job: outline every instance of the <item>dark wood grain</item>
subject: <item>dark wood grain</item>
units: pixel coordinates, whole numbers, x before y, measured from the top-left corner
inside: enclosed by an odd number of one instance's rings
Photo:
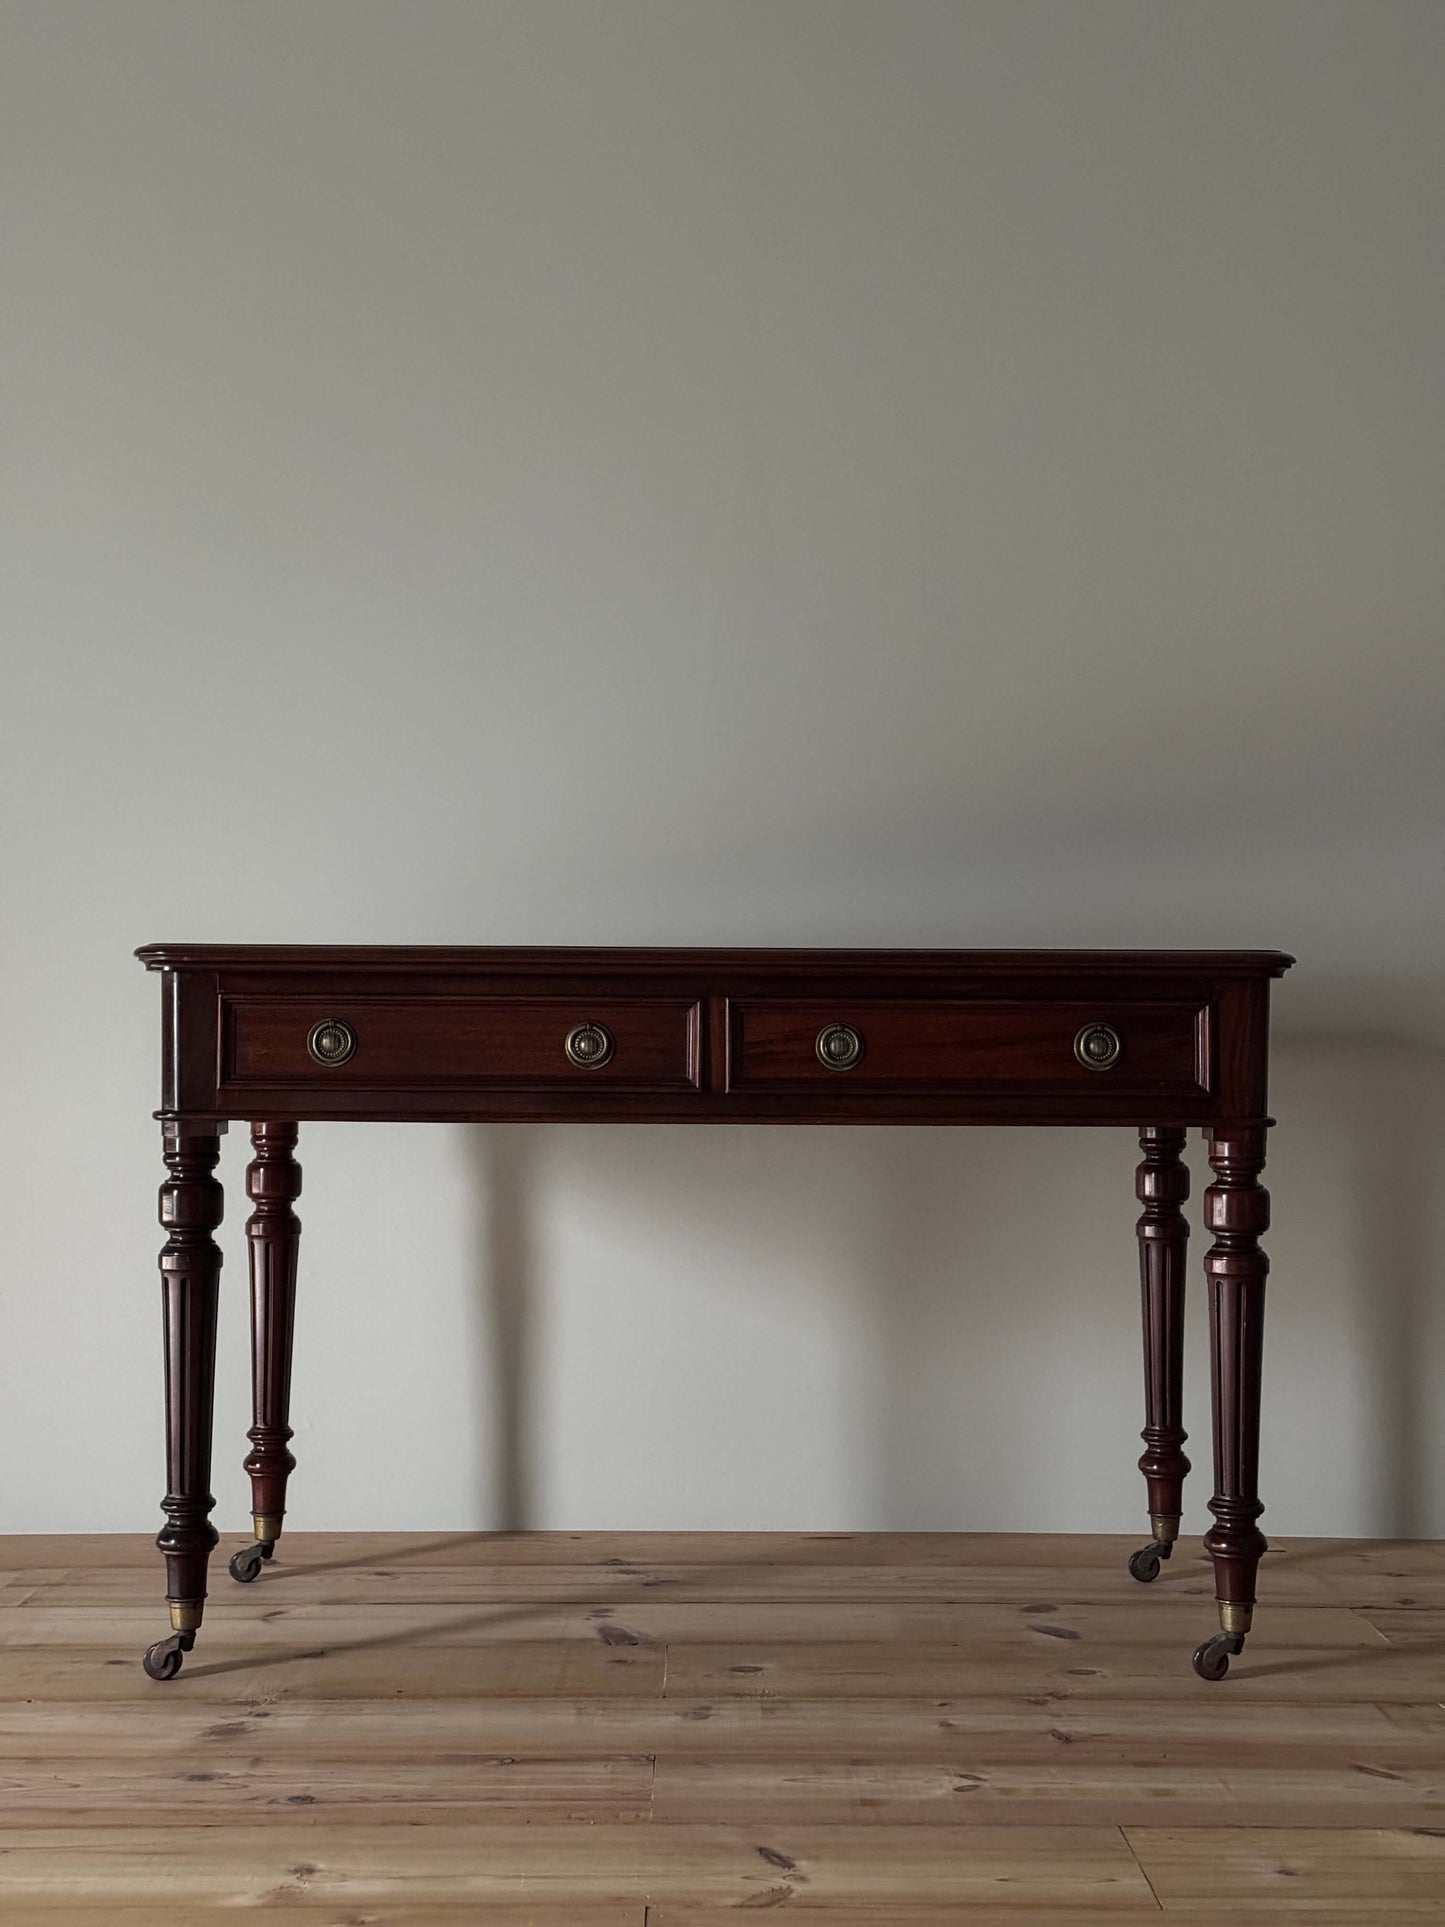
[[[1163,1544],[1138,1559],[1166,1557],[1187,1467],[1181,1413],[1185,1174],[1179,1156],[1187,1126],[1207,1129],[1217,1178],[1206,1199],[1214,1365],[1215,1523],[1209,1537],[1221,1603],[1237,1616],[1251,1607],[1263,1537],[1256,1526],[1264,1192],[1258,1185],[1267,1103],[1269,985],[1293,960],[1278,951],[961,951],[521,948],[152,944],[137,953],[163,980],[162,1112],[172,1177],[164,1189],[169,1489],[163,1534],[178,1633],[146,1656],[152,1677],[173,1678],[198,1624],[211,1545],[210,1444],[220,1191],[213,1178],[217,1132],[228,1119],[257,1119],[250,1173],[255,1379],[249,1472],[260,1539],[279,1530],[291,1467],[289,1400],[300,1175],[292,1156],[298,1122],[312,1119],[739,1123],[1125,1125],[1140,1132],[1140,1240],[1146,1364],[1145,1481]],[[819,1030],[846,1023],[864,1040],[858,1060],[840,1071],[818,1061]],[[1118,1058],[1101,1068],[1079,1060],[1074,1041],[1091,1024],[1117,1032]],[[567,1059],[566,1036],[580,1023],[604,1027],[608,1052],[590,1067]],[[238,1579],[259,1573],[261,1544],[231,1562]],[[327,1052],[327,1024],[346,1048]]]
[[[832,1088],[839,1077],[868,1088],[900,1085],[942,1090],[981,1084],[1055,1087],[1063,1095],[1091,1098],[1102,1079],[1111,1090],[1157,1094],[1163,1089],[1196,1098],[1202,1091],[1201,1032],[1204,1012],[1195,1002],[1071,1001],[1060,996],[1016,1002],[1000,999],[964,1002],[936,997],[888,1002],[838,994],[828,1000],[730,1001],[729,1091],[784,1087]],[[821,1030],[838,1021],[855,1028],[865,1041],[864,1055],[853,1069],[837,1072],[820,1061],[815,1044]],[[1117,1029],[1124,1045],[1117,1065],[1099,1072],[1080,1062],[1074,1047],[1079,1030],[1101,1020]]]
[[[272,1545],[280,1534],[286,1504],[287,1482],[296,1462],[288,1447],[293,1434],[289,1422],[297,1265],[301,1224],[292,1207],[302,1188],[302,1173],[293,1155],[299,1133],[293,1123],[255,1122],[251,1134],[255,1156],[247,1171],[247,1190],[254,1207],[246,1226],[250,1258],[253,1388],[253,1423],[248,1433],[252,1448],[242,1465],[251,1482],[254,1529],[258,1541]]]
[[[1145,1383],[1145,1451],[1138,1463],[1146,1481],[1153,1539],[1168,1544],[1177,1538],[1182,1510],[1183,1485],[1191,1465],[1183,1450],[1187,1435],[1182,1424],[1185,1282],[1188,1226],[1181,1207],[1189,1192],[1189,1172],[1181,1160],[1187,1133],[1177,1127],[1146,1127],[1139,1132],[1143,1157],[1136,1174],[1136,1193],[1143,1207],[1138,1223]]]
[[[1274,977],[1284,974],[1295,958],[1277,950],[930,949],[682,948],[362,945],[241,945],[156,942],[139,947],[134,954],[149,968],[247,966],[320,972],[359,967],[428,973],[438,970],[515,970],[530,977],[596,970],[619,972],[684,972],[698,968],[771,974],[869,975],[893,971],[924,972],[963,982],[985,975],[1009,977],[1027,971],[1072,978],[1114,969]]]
[[[1268,1110],[1267,1078],[1268,1064],[1269,977],[1227,976],[1216,985],[1211,1020],[1214,1069],[1213,1086],[1219,1119],[1229,1121],[1262,1118]]]
[[[576,1087],[691,1092],[698,1083],[698,1006],[688,999],[472,997],[376,998],[338,992],[329,1003],[313,994],[303,998],[223,998],[221,1012],[223,1082],[229,1086],[299,1083],[322,1089],[452,1085],[475,1090],[512,1087],[566,1090]],[[337,1066],[318,1064],[308,1053],[307,1038],[314,1025],[329,1017],[341,1017],[357,1036],[354,1054]],[[568,1031],[583,1021],[604,1025],[614,1039],[613,1055],[598,1067],[577,1067],[565,1054]]]
[[[1215,1490],[1209,1504],[1215,1522],[1203,1542],[1213,1558],[1218,1602],[1248,1611],[1255,1604],[1257,1567],[1268,1544],[1256,1521],[1264,1509],[1258,1495],[1264,1304],[1268,1261],[1258,1242],[1269,1223],[1269,1194],[1258,1178],[1265,1161],[1266,1123],[1260,1120],[1210,1135],[1209,1158],[1216,1180],[1205,1193],[1203,1216],[1214,1240],[1205,1258],[1209,1294]]]
[[[167,1519],[156,1541],[166,1560],[173,1626],[198,1627],[206,1595],[208,1560],[218,1536],[209,1516],[215,1504],[210,1485],[218,1292],[222,1255],[213,1235],[223,1216],[223,1189],[213,1174],[220,1154],[218,1126],[169,1122],[163,1126],[164,1158],[170,1174],[159,1189],[159,1217],[168,1234],[159,1259],[163,1297],[166,1399],[167,1493],[161,1504]]]
[[[290,1119],[907,1123],[954,1122],[1202,1125],[1239,1114],[1240,1097],[1263,1097],[1268,981],[1291,961],[1278,952],[981,952],[435,949],[152,945],[138,953],[163,976],[168,1017],[162,1108],[171,1115]],[[856,1071],[835,1075],[812,1056],[817,1027],[851,1009],[868,1018],[870,1047]],[[619,1045],[605,1067],[579,1072],[560,1055],[560,1034],[586,1018],[607,1023]],[[1080,1023],[1115,1022],[1126,1045],[1118,1063],[1102,1073],[1079,1065],[1071,1045]],[[350,1022],[363,1042],[343,1065],[318,1066],[305,1050],[311,1024],[331,1016]]]

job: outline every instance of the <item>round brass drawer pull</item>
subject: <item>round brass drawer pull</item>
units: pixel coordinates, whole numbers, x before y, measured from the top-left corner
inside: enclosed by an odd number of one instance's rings
[[[345,1063],[354,1053],[356,1046],[355,1032],[344,1021],[329,1017],[313,1026],[307,1038],[308,1051],[314,1060],[325,1066],[331,1067]]]
[[[1092,1023],[1079,1030],[1074,1041],[1074,1051],[1079,1062],[1086,1067],[1095,1070],[1108,1070],[1118,1061],[1122,1050],[1122,1041],[1118,1032],[1107,1023]]]
[[[583,1069],[596,1069],[604,1065],[612,1058],[615,1040],[605,1026],[592,1021],[585,1021],[573,1027],[568,1033],[565,1040],[566,1055],[572,1064]]]
[[[816,1053],[821,1063],[830,1070],[843,1071],[853,1068],[863,1057],[864,1045],[861,1034],[852,1026],[844,1023],[835,1023],[824,1027],[816,1038]]]

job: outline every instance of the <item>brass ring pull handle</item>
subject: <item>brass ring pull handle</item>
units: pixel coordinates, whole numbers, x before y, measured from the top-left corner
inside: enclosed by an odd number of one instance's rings
[[[821,1063],[830,1070],[845,1071],[855,1067],[864,1054],[864,1041],[859,1031],[847,1023],[835,1023],[826,1026],[820,1031],[816,1040],[816,1053]]]
[[[345,1063],[353,1054],[356,1048],[356,1036],[351,1027],[340,1019],[328,1018],[313,1026],[307,1038],[307,1048],[313,1059],[324,1066],[333,1067]]]
[[[612,1057],[614,1050],[614,1038],[604,1025],[591,1021],[585,1021],[573,1027],[565,1038],[565,1051],[568,1059],[575,1066],[582,1069],[596,1069],[606,1064]]]
[[[1084,1026],[1077,1034],[1074,1041],[1075,1054],[1081,1065],[1094,1070],[1108,1070],[1118,1061],[1122,1050],[1122,1041],[1118,1032],[1109,1024],[1098,1022]]]

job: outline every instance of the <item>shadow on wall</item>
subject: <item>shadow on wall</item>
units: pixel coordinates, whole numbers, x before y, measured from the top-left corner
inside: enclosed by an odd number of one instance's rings
[[[1311,1518],[1329,1516],[1332,1494],[1340,1493],[1349,1522],[1336,1530],[1391,1537],[1445,1536],[1445,1427],[1438,1393],[1445,1357],[1445,1053],[1427,1044],[1288,1034],[1275,1045],[1276,1211],[1266,1387],[1282,1366],[1297,1387],[1302,1419],[1297,1432],[1285,1435],[1278,1420],[1266,1443],[1293,1486],[1307,1493]]]
[[[472,1130],[485,1225],[478,1269],[486,1327],[481,1407],[491,1418],[492,1524],[507,1527],[1138,1530],[1147,1516],[1137,1463],[1142,1407],[1133,1171],[1139,1155],[1131,1132],[896,1127],[483,1126]],[[1401,1042],[1277,1035],[1269,1184],[1274,1198],[1263,1451],[1267,1531],[1401,1536],[1445,1535],[1444,1435],[1434,1393],[1445,1365],[1445,1226],[1440,1205],[1445,1096],[1440,1053]],[[1210,1174],[1197,1132],[1188,1151],[1192,1177],[1186,1416],[1193,1443],[1185,1531],[1203,1531],[1211,1482],[1200,1198]]]

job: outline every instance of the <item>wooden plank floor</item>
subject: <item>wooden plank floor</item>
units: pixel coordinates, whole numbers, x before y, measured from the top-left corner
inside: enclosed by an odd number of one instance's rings
[[[295,1535],[252,1587],[230,1583],[219,1555],[205,1630],[178,1680],[158,1685],[140,1672],[140,1649],[165,1631],[162,1564],[148,1538],[0,1538],[0,1921],[122,1927],[275,1915],[353,1927],[481,1921],[488,1927],[717,1927],[740,1910],[789,1911],[820,1927],[1030,1927],[1030,1923],[1445,1923],[1445,1544],[1295,1541],[1267,1557],[1257,1630],[1222,1684],[1198,1681],[1188,1655],[1215,1624],[1209,1570],[1191,1540],[1151,1588],[1127,1578],[1125,1539],[1012,1535]]]

